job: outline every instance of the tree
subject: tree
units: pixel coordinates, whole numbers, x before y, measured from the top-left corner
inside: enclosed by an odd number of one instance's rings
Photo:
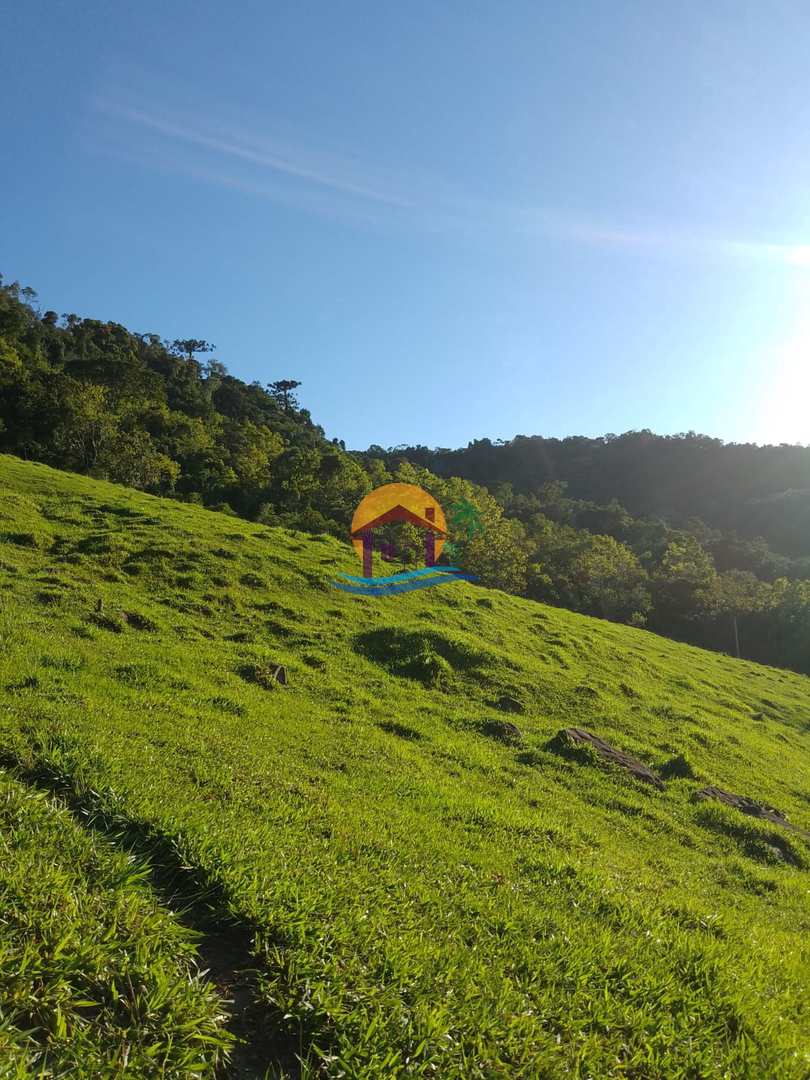
[[[55,445],[64,455],[64,464],[81,472],[103,471],[107,452],[120,435],[116,419],[109,406],[107,388],[98,385],[86,384],[70,378],[64,378],[54,386],[54,395],[62,418],[54,434]]]
[[[214,351],[216,346],[201,339],[176,339],[169,345],[169,351],[176,355],[185,357],[190,361],[194,360],[194,353],[209,353]]]
[[[16,349],[0,335],[0,385],[4,385],[7,383],[11,385],[18,380],[22,370],[22,362]]]
[[[282,508],[293,510],[309,505],[319,483],[319,469],[321,456],[316,448],[291,447],[278,457],[273,479],[273,490]]]
[[[545,516],[553,521],[570,523],[572,508],[572,503],[567,494],[568,482],[554,480],[541,484],[536,494],[539,508]]]
[[[387,471],[384,461],[377,457],[373,457],[365,462],[365,471],[369,478],[371,488],[382,486],[392,481],[391,474]]]
[[[268,384],[268,391],[273,398],[283,409],[285,413],[289,413],[298,407],[298,402],[292,392],[301,385],[300,381],[288,379],[274,382]]]
[[[240,426],[231,455],[231,463],[238,476],[254,486],[267,485],[269,481],[271,463],[284,451],[284,442],[280,436],[264,425],[257,425],[248,421]]]
[[[749,571],[731,570],[717,576],[714,585],[713,605],[718,616],[724,617],[730,621],[733,633],[733,650],[738,659],[741,655],[739,622],[742,617],[751,615],[763,609],[770,591],[767,585],[759,580]]]
[[[372,485],[361,465],[350,456],[342,452],[327,452],[322,455],[317,475],[318,481],[317,488],[313,495],[312,504],[328,520],[340,523],[348,528],[356,506],[371,489]]]
[[[166,455],[158,452],[148,435],[142,429],[119,434],[111,445],[107,446],[102,463],[108,479],[128,486],[167,494],[172,491],[180,473],[180,466]]]
[[[712,590],[715,586],[716,572],[711,557],[694,537],[688,534],[683,534],[668,545],[659,565],[652,576],[653,592],[656,625],[661,628],[676,629],[681,623],[693,621],[712,609]]]
[[[524,526],[516,520],[501,518],[488,524],[484,531],[465,544],[458,543],[462,550],[459,563],[466,570],[477,576],[483,585],[519,594],[525,593],[527,585],[528,553]]]
[[[571,581],[578,595],[579,609],[611,620],[628,621],[635,616],[634,625],[642,623],[651,606],[651,599],[648,587],[648,575],[633,552],[611,536],[596,535],[588,538],[586,545],[574,558],[571,565]]]
[[[594,504],[580,504],[575,511],[575,518],[576,526],[604,536],[609,536],[622,541],[627,539],[628,532],[633,523],[632,516],[613,498],[606,506],[598,506]]]
[[[768,601],[768,636],[773,658],[772,662],[791,667],[798,671],[810,674],[810,582],[779,579],[773,583]]]

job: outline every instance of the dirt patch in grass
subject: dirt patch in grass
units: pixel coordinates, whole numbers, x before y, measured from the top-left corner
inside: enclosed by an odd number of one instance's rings
[[[273,600],[259,602],[249,605],[256,610],[276,613],[290,619],[300,618],[300,613]]]
[[[45,546],[45,541],[40,535],[33,532],[4,532],[0,534],[0,542],[11,544],[20,547],[34,549],[39,549]]]
[[[309,667],[316,670],[323,670],[328,666],[325,659],[314,654],[305,654],[302,658],[304,663]]]

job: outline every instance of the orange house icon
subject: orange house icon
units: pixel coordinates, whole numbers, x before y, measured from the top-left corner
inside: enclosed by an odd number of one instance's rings
[[[374,546],[373,529],[392,522],[409,522],[425,530],[425,566],[433,567],[447,538],[447,527],[445,517],[441,507],[431,495],[416,485],[397,483],[392,483],[373,490],[359,504],[352,519],[351,535],[354,548],[363,559],[363,577],[372,578],[372,559]]]

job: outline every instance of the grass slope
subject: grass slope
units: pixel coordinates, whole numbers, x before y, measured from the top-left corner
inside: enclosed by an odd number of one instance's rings
[[[808,1077],[810,1069],[810,846],[794,832],[691,797],[706,782],[768,802],[810,830],[810,681],[466,584],[379,600],[343,595],[328,584],[338,569],[357,572],[348,544],[250,523],[0,457],[0,794],[3,868],[0,925],[0,1052],[10,1076],[117,1076],[126,1045],[128,1076],[248,1075],[357,1077]],[[570,724],[585,727],[672,776],[660,792],[585,754],[562,754],[553,736]],[[254,974],[213,980],[189,959],[195,929],[210,945],[233,934],[249,943]],[[230,1035],[252,1044],[217,1067]],[[121,997],[121,975],[132,967],[142,988]],[[275,663],[286,664],[290,684],[282,689],[269,676]],[[520,743],[498,737],[503,719],[520,727]]]

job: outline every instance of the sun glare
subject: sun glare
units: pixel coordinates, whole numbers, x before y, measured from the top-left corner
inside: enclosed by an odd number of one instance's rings
[[[753,403],[759,435],[757,441],[777,444],[784,443],[810,443],[810,410],[807,403],[810,398],[810,317],[805,317],[791,337],[767,352],[763,358],[760,385],[760,403]]]

